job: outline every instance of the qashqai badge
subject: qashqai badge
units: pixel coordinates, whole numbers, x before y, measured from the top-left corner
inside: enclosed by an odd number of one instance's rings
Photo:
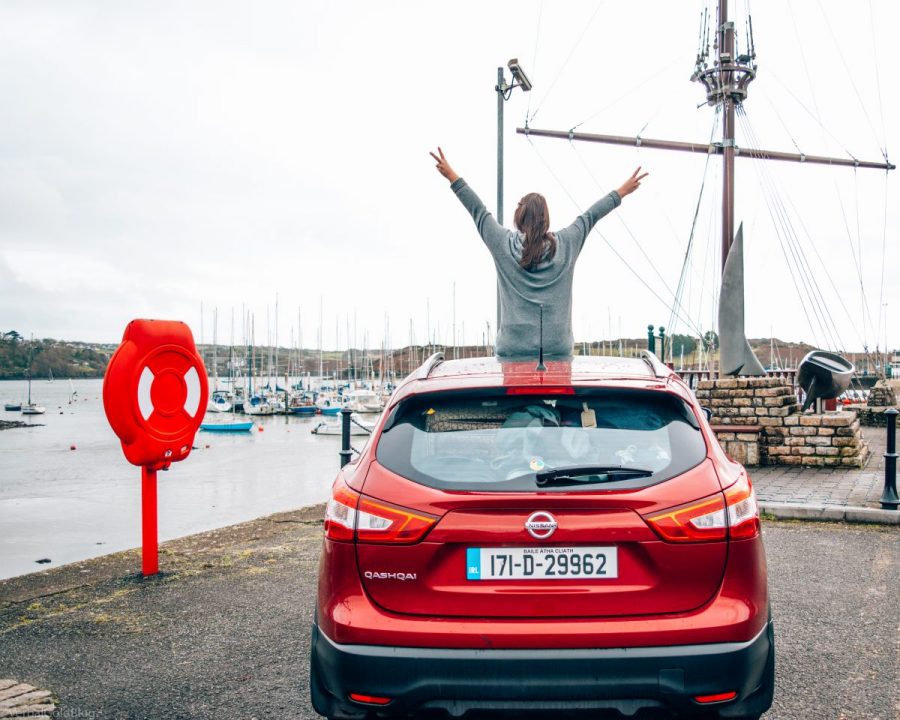
[[[532,537],[542,540],[550,537],[554,533],[558,526],[556,519],[550,513],[543,511],[538,511],[529,516],[525,523],[525,528]]]

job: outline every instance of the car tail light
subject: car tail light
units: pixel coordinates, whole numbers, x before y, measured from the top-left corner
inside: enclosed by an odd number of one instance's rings
[[[699,542],[720,541],[726,538],[739,539],[755,537],[759,532],[759,514],[754,492],[746,475],[742,474],[736,483],[720,494],[651,514],[645,518],[652,528],[665,540],[673,542]]]
[[[359,494],[352,490],[340,481],[334,488],[333,493],[326,506],[324,525],[326,537],[333,540],[350,541],[354,540],[354,532],[356,521],[357,506],[359,501]]]
[[[737,482],[724,491],[728,513],[729,537],[733,539],[753,538],[759,534],[760,528],[759,510],[754,491],[746,474],[741,474]]]
[[[436,516],[415,511],[368,497],[353,490],[340,481],[334,489],[333,494],[326,507],[325,520],[325,536],[331,540],[394,544],[408,544],[419,542],[438,520]]]
[[[691,542],[720,541],[726,539],[724,496],[717,492],[714,496],[649,515],[646,519],[652,528],[665,540],[673,542]]]

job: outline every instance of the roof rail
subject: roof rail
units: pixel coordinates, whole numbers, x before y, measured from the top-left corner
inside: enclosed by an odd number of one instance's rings
[[[648,350],[640,350],[640,356],[641,360],[648,365],[655,378],[668,378],[671,374],[671,369],[669,368],[660,361],[656,355]]]
[[[417,371],[416,378],[422,380],[427,378],[435,367],[444,361],[445,357],[443,352],[436,352],[427,358]]]

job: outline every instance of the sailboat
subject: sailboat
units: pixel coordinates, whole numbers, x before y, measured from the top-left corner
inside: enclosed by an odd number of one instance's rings
[[[207,412],[218,413],[223,413],[231,411],[233,407],[229,392],[219,388],[218,368],[217,347],[218,349],[217,334],[218,323],[217,320],[217,307],[214,312],[213,351],[213,368],[214,388],[209,397],[207,408]]]
[[[31,393],[31,367],[33,355],[33,337],[32,335],[28,367],[26,372],[28,384],[27,399],[27,403],[21,407],[21,413],[24,415],[40,415],[46,413],[46,408],[45,407],[32,402]]]
[[[40,415],[45,413],[46,409],[45,407],[32,402],[31,393],[31,374],[29,369],[28,376],[28,394],[27,403],[21,407],[21,413],[24,415]]]

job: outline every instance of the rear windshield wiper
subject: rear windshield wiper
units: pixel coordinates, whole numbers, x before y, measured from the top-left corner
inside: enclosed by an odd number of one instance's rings
[[[624,477],[633,478],[648,477],[652,475],[653,471],[641,468],[601,465],[579,465],[550,469],[536,473],[535,477],[537,486],[580,484],[610,482]]]

